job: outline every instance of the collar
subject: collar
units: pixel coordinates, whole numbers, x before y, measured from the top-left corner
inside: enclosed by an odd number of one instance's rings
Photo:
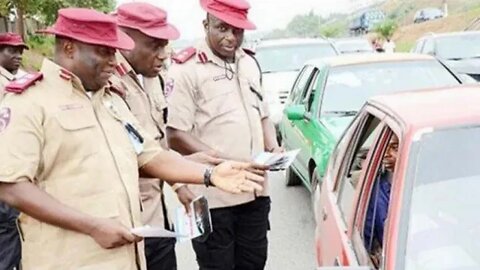
[[[211,62],[223,68],[225,64],[225,61],[219,57],[215,55],[211,49],[208,45],[206,39],[204,39],[198,44],[197,48],[197,62],[202,63]],[[236,50],[235,55],[235,61],[237,62],[247,54],[240,48]]]
[[[128,62],[124,56],[118,51],[117,50],[116,57],[115,55],[117,63],[116,68],[117,73],[122,77],[127,74],[130,73],[136,74],[135,73],[132,67]]]
[[[74,74],[68,70],[60,66],[49,59],[45,58],[42,64],[41,71],[44,75],[46,77],[50,80],[54,81],[59,85],[66,84],[70,86],[69,91],[71,92],[75,90],[86,93],[86,91],[83,86],[80,79]],[[63,91],[66,89],[60,88],[58,89]],[[101,88],[104,89],[106,86]]]
[[[8,71],[4,68],[1,65],[0,67],[0,75],[4,77],[8,80],[11,81],[15,79],[15,76]]]
[[[117,52],[116,55],[117,66],[116,67],[117,74],[122,78],[127,75],[131,77],[140,87],[143,91],[144,87],[143,77],[141,74],[137,74],[134,70],[132,66],[131,66],[123,55],[119,52]]]

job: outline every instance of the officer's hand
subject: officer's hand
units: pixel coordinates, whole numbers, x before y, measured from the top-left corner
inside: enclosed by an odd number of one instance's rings
[[[177,196],[179,200],[185,208],[187,213],[190,213],[190,206],[191,202],[195,199],[195,195],[192,193],[188,187],[188,186],[185,185],[180,187],[176,190]]]
[[[264,167],[247,163],[238,162],[230,161],[226,161],[215,167],[214,168],[211,177],[211,182],[218,188],[228,192],[236,194],[244,192],[248,192],[261,191],[263,190],[262,186],[255,182],[264,182],[264,177],[260,175],[254,173],[246,170],[255,168],[258,170]]]
[[[110,249],[120,247],[124,245],[140,241],[142,239],[132,234],[128,228],[121,224],[117,221],[110,219],[103,218],[99,218],[94,221],[94,225],[89,235],[102,247],[106,249]]]
[[[192,161],[194,161],[200,163],[207,164],[215,166],[219,164],[224,161],[223,159],[219,158],[218,158],[217,154],[213,151],[210,151],[206,152],[198,152],[184,157]]]

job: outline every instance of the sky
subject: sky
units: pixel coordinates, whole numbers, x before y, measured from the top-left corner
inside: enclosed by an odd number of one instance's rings
[[[298,14],[304,14],[312,10],[317,14],[326,16],[331,13],[338,12],[348,12],[352,7],[352,2],[367,2],[373,0],[295,0],[291,1],[285,0],[249,0],[252,7],[249,13],[249,18],[256,24],[259,31],[266,31],[278,28],[284,28],[293,17]],[[205,12],[201,8],[198,0],[141,0],[160,7],[168,12],[168,20],[180,30],[182,39],[192,39],[202,37],[203,33],[201,21],[205,18]],[[133,2],[135,0],[117,0],[118,4],[129,2]]]

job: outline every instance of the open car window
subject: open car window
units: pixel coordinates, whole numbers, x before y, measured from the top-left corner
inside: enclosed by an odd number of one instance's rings
[[[338,204],[345,222],[347,222],[347,218],[353,216],[354,197],[356,188],[362,167],[364,165],[364,161],[372,143],[378,134],[379,130],[381,130],[382,125],[380,125],[381,120],[369,114],[365,118],[361,129],[359,129],[349,145],[344,158],[342,162],[341,171],[338,182]]]

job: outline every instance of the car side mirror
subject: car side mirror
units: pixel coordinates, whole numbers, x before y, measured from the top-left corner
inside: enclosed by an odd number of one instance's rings
[[[285,111],[288,119],[292,121],[299,120],[304,120],[307,115],[304,105],[293,105],[286,108]]]

